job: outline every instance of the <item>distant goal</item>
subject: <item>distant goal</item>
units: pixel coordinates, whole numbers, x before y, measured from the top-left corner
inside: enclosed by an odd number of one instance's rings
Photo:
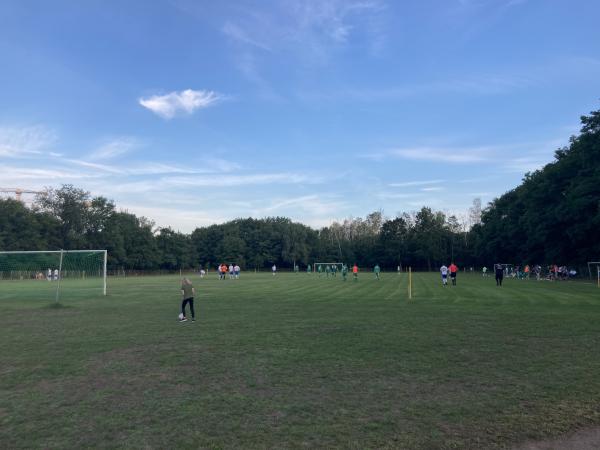
[[[0,292],[9,292],[9,296],[36,298],[51,298],[58,302],[59,298],[64,294],[76,297],[85,297],[91,295],[106,295],[107,289],[107,250],[57,250],[55,251],[0,251]]]
[[[589,275],[591,280],[595,280],[599,288],[600,286],[600,262],[596,261],[591,261],[593,262],[588,262],[588,269]]]

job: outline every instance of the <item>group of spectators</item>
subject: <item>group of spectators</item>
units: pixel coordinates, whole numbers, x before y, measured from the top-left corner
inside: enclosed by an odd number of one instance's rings
[[[549,265],[545,268],[540,265],[526,265],[522,268],[518,265],[513,267],[511,265],[495,263],[494,270],[497,285],[501,285],[503,277],[509,277],[519,279],[529,279],[532,275],[538,280],[547,280],[551,281],[562,280],[566,280],[577,275],[576,270],[569,270],[567,266]],[[487,276],[487,268],[483,267],[482,271],[484,277]]]

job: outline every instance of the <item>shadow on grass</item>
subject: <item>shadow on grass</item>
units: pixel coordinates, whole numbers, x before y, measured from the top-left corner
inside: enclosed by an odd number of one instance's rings
[[[53,303],[43,306],[42,309],[58,310],[63,309],[73,308],[73,306],[71,305],[66,305],[59,302],[53,302]]]

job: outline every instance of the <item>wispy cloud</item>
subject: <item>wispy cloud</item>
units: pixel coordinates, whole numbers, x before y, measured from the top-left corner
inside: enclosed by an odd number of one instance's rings
[[[14,127],[0,126],[0,157],[19,158],[42,154],[49,147],[57,141],[56,133],[42,126]]]
[[[227,21],[223,27],[222,32],[230,38],[234,40],[238,41],[244,44],[248,44],[257,48],[270,52],[271,48],[267,45],[260,42],[248,36],[247,32],[234,22]]]
[[[298,100],[310,102],[319,101],[365,102],[376,102],[397,101],[415,97],[426,96],[436,94],[482,96],[503,94],[527,88],[539,83],[533,78],[516,74],[494,75],[481,74],[475,76],[471,75],[461,78],[456,78],[441,80],[433,80],[417,83],[374,88],[362,86],[348,87],[320,92],[310,92],[302,91],[295,93]]]
[[[429,187],[421,188],[421,191],[425,192],[429,192],[440,191],[445,190],[443,189],[445,188],[437,186],[439,187]]]
[[[222,175],[187,177],[166,177],[161,179],[161,182],[174,186],[193,186],[197,187],[214,186],[225,187],[255,185],[284,184],[317,184],[321,182],[318,178],[313,177],[309,175],[293,173],[265,173],[267,174]]]
[[[446,162],[457,163],[477,163],[489,160],[492,155],[491,149],[486,147],[474,147],[466,150],[461,148],[425,147],[414,147],[412,148],[400,148],[389,150],[387,153],[388,156],[393,156],[405,159],[419,161],[433,161],[442,163]]]
[[[97,160],[111,159],[128,153],[141,145],[137,139],[130,137],[120,137],[104,143],[91,153],[90,159]]]
[[[98,171],[103,172],[114,174],[124,174],[127,172],[123,169],[118,167],[105,164],[101,164],[77,159],[65,158],[64,161],[68,163],[87,168],[93,169],[97,175]]]
[[[205,108],[212,105],[224,97],[212,91],[187,89],[183,91],[170,93],[165,95],[156,95],[146,98],[139,98],[139,104],[166,119],[170,119],[179,114],[191,114],[199,109]]]
[[[18,184],[26,179],[28,183],[28,187],[32,186],[35,188],[40,187],[47,183],[66,182],[73,180],[77,180],[88,179],[98,175],[65,169],[53,168],[47,168],[43,169],[3,165],[0,168],[0,178],[3,183],[12,184]]]
[[[255,208],[249,211],[252,216],[261,217],[277,214],[285,215],[301,221],[306,224],[322,226],[330,224],[333,218],[341,214],[348,206],[347,202],[334,195],[322,196],[324,195],[307,195],[303,196],[283,199],[279,198],[274,199],[266,206]]]
[[[382,47],[385,40],[384,13],[386,6],[383,0],[291,0],[261,8],[260,3],[250,8],[237,7],[221,26],[221,32],[232,42],[238,45],[238,53],[234,63],[250,81],[259,84],[264,90],[266,85],[263,74],[260,60],[255,55],[263,56],[276,55],[280,64],[283,58],[296,60],[293,66],[309,67],[330,64],[332,55],[335,50],[350,45],[354,36],[361,36],[361,45],[376,50]]]
[[[406,182],[394,183],[389,183],[388,186],[393,187],[404,187],[423,186],[435,184],[440,184],[445,182],[445,180],[441,179],[437,179],[433,180],[413,181]]]

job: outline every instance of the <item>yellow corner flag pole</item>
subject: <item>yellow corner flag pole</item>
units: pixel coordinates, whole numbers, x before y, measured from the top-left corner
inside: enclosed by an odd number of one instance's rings
[[[411,267],[409,267],[408,276],[408,296],[409,300],[412,299],[412,271]]]

